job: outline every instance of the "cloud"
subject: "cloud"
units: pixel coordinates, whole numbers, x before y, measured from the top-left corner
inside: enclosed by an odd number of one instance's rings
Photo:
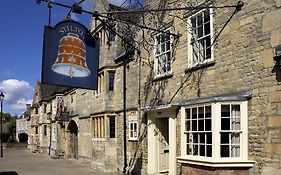
[[[1,71],[1,75],[8,77],[13,75],[13,74],[10,70],[6,69],[6,70]]]
[[[20,113],[24,111],[27,103],[31,103],[34,89],[33,88],[28,82],[20,80],[14,79],[7,79],[9,80],[5,80],[0,83],[0,91],[4,93],[5,97],[4,100],[10,107],[11,113],[13,114]]]
[[[11,104],[11,110],[16,111],[25,111],[26,109],[26,104],[31,104],[32,102],[31,98],[30,100],[29,98],[28,100],[24,98],[22,99],[21,99],[17,101],[16,100],[16,104]]]

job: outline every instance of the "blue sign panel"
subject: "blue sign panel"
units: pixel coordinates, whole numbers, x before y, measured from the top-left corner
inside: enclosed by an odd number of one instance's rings
[[[66,86],[80,88],[93,89],[97,89],[97,81],[99,57],[99,43],[98,39],[93,37],[87,28],[83,25],[75,21],[71,20],[66,20],[57,24],[53,27],[49,26],[45,26],[44,33],[43,57],[42,66],[42,75],[41,79],[43,84],[50,84]]]

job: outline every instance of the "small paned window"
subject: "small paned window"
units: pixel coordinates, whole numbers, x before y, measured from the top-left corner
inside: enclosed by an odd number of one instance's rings
[[[129,139],[132,140],[137,140],[138,138],[138,123],[134,121],[130,122],[129,123]]]

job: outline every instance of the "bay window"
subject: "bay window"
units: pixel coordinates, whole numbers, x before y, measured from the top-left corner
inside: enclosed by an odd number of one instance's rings
[[[242,166],[244,167],[253,165],[248,160],[248,130],[247,101],[234,101],[232,102],[217,102],[187,106],[181,108],[182,123],[181,124],[182,128],[181,151],[181,157],[178,158],[180,162],[200,164],[211,166]]]

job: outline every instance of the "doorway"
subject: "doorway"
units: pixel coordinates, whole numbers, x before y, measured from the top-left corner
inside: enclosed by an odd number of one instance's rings
[[[176,116],[175,111],[172,110],[168,111],[161,111],[151,112],[148,118],[148,174],[156,174],[167,175],[165,174],[174,175],[176,172]]]
[[[164,173],[162,172],[168,172],[169,168],[169,127],[168,118],[159,118],[157,122],[159,131],[157,134],[158,155],[159,159],[158,160],[158,172]]]
[[[71,158],[78,159],[78,129],[77,125],[75,121],[71,120],[69,124],[67,129],[69,130],[70,134],[69,141],[69,145]]]

